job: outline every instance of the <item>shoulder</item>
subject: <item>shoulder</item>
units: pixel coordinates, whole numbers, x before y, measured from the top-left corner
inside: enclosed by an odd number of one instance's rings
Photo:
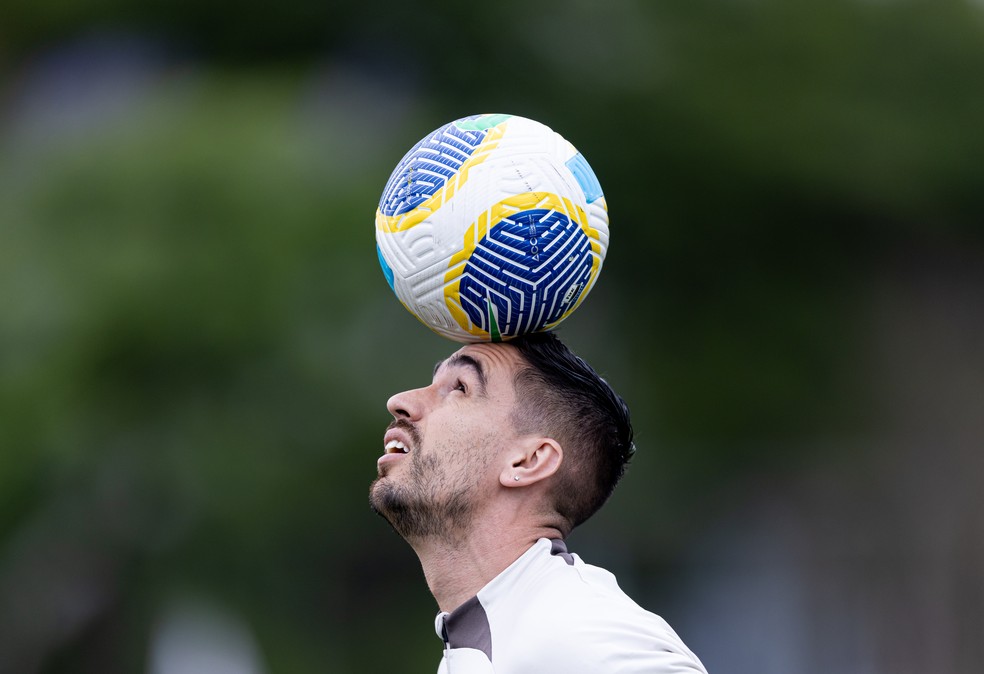
[[[604,592],[584,597],[585,601],[578,606],[573,602],[560,604],[553,610],[540,613],[540,618],[547,627],[541,630],[535,650],[543,655],[550,654],[551,661],[560,663],[556,671],[575,672],[606,672],[663,674],[704,673],[704,669],[700,662],[663,618],[642,608],[619,591],[618,593]]]
[[[528,620],[524,616],[511,625],[512,638],[499,634],[506,639],[493,640],[494,661],[498,671],[538,673],[545,671],[561,671],[571,674],[706,674],[705,668],[666,622],[652,614],[607,609],[593,612],[572,610],[530,611],[530,619],[539,616],[540,620]]]
[[[602,602],[592,606],[592,610],[575,610],[572,606],[565,611],[554,612],[551,616],[552,626],[543,632],[539,649],[542,654],[550,653],[552,660],[562,663],[557,671],[574,672],[605,672],[662,674],[705,673],[703,666],[671,627],[660,617],[637,606]]]
[[[661,674],[704,673],[704,669],[672,629],[663,619],[639,606],[620,589],[614,576],[606,570],[586,564],[573,554],[566,560],[554,556],[548,569],[541,568],[532,573],[536,582],[522,584],[522,591],[510,592],[508,597],[500,597],[490,614],[495,663],[502,664],[508,659],[510,672],[541,672],[549,662],[549,671],[580,672],[611,672]]]

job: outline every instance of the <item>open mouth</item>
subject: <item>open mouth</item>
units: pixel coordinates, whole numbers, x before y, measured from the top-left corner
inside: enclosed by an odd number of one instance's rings
[[[394,439],[385,444],[385,454],[404,453],[409,453],[409,449],[402,441]]]

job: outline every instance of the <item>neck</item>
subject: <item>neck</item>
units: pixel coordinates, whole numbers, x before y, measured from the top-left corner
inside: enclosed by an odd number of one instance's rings
[[[474,531],[462,540],[450,542],[433,538],[410,541],[420,560],[429,589],[436,600],[440,610],[450,612],[469,599],[522,555],[540,538],[563,538],[558,528],[547,526],[517,530],[505,530],[495,527]]]

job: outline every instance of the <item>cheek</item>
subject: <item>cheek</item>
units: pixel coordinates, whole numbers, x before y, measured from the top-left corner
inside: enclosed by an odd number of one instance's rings
[[[508,444],[507,428],[488,416],[479,419],[455,417],[438,426],[431,426],[425,434],[424,448],[413,459],[419,462],[420,468],[432,473],[441,475],[458,483],[476,483]]]
[[[460,460],[462,465],[467,465],[469,473],[477,477],[479,473],[485,473],[488,469],[501,455],[504,448],[504,440],[503,435],[485,428],[482,432],[474,432],[469,436],[472,441],[460,449]]]

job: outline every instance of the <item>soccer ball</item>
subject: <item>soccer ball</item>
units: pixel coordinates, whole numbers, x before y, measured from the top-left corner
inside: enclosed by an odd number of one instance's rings
[[[403,305],[424,324],[442,336],[461,342],[503,341],[522,334],[553,329],[579,306],[598,279],[609,241],[607,205],[599,183],[584,157],[565,138],[539,122],[513,115],[484,113],[452,121],[427,135],[404,156],[390,176],[379,202],[375,221],[378,259],[389,285]]]

